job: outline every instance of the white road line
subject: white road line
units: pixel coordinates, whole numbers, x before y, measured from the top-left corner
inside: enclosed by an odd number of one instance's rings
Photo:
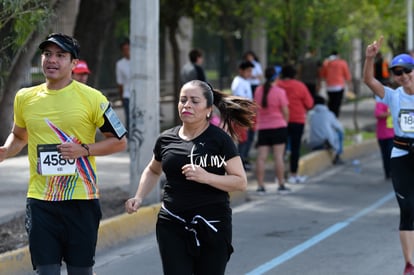
[[[332,235],[338,232],[363,216],[375,210],[385,203],[396,196],[394,192],[391,192],[385,196],[377,201],[373,204],[366,208],[362,210],[353,216],[343,221],[337,223],[299,245],[287,251],[281,255],[259,266],[250,272],[246,273],[246,275],[259,275],[263,274],[267,272],[290,259]]]

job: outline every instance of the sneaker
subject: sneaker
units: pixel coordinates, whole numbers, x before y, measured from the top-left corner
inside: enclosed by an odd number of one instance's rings
[[[414,266],[410,263],[406,263],[406,264],[403,275],[414,275]]]
[[[286,194],[291,192],[291,189],[286,187],[285,185],[282,185],[278,187],[277,192],[279,194]]]
[[[332,163],[334,164],[332,165],[341,165],[346,163],[337,155],[336,157],[335,155],[335,157]]]
[[[256,190],[257,193],[265,193],[266,191],[265,187],[261,186],[259,186]]]
[[[290,176],[287,181],[292,184],[296,184],[303,183],[306,181],[307,177],[308,176]]]

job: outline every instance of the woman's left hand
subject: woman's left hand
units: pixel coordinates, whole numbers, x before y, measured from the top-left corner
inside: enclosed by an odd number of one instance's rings
[[[187,164],[182,167],[182,174],[184,174],[187,180],[195,181],[201,183],[207,183],[209,173],[204,169],[202,167],[195,165]]]

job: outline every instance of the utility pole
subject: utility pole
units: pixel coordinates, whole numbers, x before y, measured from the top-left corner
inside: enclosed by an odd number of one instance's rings
[[[130,157],[130,193],[135,194],[143,171],[153,155],[152,150],[154,146],[156,138],[159,134],[159,94],[160,90],[159,79],[159,0],[131,0],[130,46],[131,58],[131,84],[130,117],[129,147]],[[146,197],[146,202],[151,203],[155,203],[160,201],[160,188],[159,185]]]
[[[409,50],[409,51],[413,49],[413,5],[412,0],[407,0],[407,41],[407,50]]]

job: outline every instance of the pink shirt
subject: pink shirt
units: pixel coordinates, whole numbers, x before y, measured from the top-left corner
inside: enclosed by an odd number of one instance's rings
[[[281,108],[284,106],[288,106],[288,102],[285,90],[281,89],[282,88],[276,86],[272,86],[269,91],[267,97],[267,107],[265,108],[262,107],[263,89],[263,84],[255,90],[254,96],[254,100],[259,106],[256,119],[256,130],[269,129],[274,129],[278,128],[287,127],[287,122],[284,118]]]
[[[375,116],[377,119],[376,130],[376,134],[378,139],[386,139],[393,138],[394,136],[394,132],[392,122],[392,118],[390,114],[389,109],[387,105],[381,102],[376,102],[375,109]],[[385,113],[389,114],[388,115],[387,117],[378,117]]]

